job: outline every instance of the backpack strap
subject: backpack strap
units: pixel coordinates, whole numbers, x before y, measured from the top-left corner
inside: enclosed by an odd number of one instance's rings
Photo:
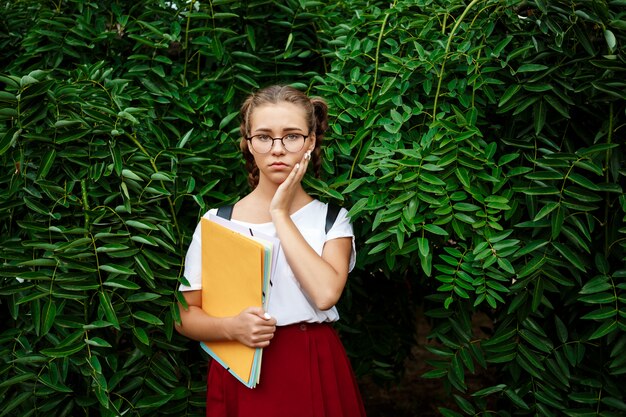
[[[332,203],[328,203],[327,206],[326,222],[325,227],[325,233],[327,234],[334,224],[339,212],[341,207],[337,205]]]
[[[217,216],[221,217],[227,220],[231,219],[233,209],[233,205],[225,205],[220,207],[219,207],[217,211]]]
[[[328,233],[330,229],[331,229],[335,222],[341,207],[332,203],[328,203],[327,208],[326,220],[325,227],[325,233]],[[230,220],[232,215],[233,205],[225,205],[218,208],[217,212],[217,216],[221,217],[225,219]]]

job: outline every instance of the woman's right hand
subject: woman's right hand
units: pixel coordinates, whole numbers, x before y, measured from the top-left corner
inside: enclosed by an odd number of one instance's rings
[[[263,309],[259,307],[248,307],[236,316],[230,318],[228,325],[228,331],[230,338],[252,348],[262,348],[268,346],[273,336],[276,329],[276,319],[267,315]]]

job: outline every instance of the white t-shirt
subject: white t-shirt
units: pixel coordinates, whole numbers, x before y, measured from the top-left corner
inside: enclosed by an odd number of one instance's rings
[[[282,250],[279,255],[276,271],[276,275],[273,279],[269,297],[268,311],[277,321],[277,325],[282,326],[300,322],[330,322],[338,320],[339,316],[336,307],[324,311],[320,310],[308,299],[287,262]],[[321,256],[325,241],[343,237],[352,237],[352,249],[349,264],[349,271],[353,269],[356,255],[353,229],[347,216],[347,210],[341,209],[332,227],[326,235],[325,230],[327,205],[318,200],[314,200],[292,214],[291,218],[309,245]],[[180,284],[179,291],[199,290],[202,286],[201,273],[201,229],[198,223],[186,255],[184,275],[189,282],[189,286]],[[249,223],[233,220],[238,223],[264,234],[275,237],[277,236],[273,222],[258,224]],[[212,209],[202,217],[208,218],[209,213],[215,215],[218,210]]]

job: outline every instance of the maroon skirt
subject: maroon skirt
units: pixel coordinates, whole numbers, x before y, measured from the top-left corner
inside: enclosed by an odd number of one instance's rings
[[[342,344],[334,329],[328,324],[319,324],[301,323],[292,325],[278,327],[270,344],[263,352],[259,385],[252,389],[246,387],[215,361],[211,361],[208,374],[206,417],[361,417],[366,415],[357,384],[349,361]]]

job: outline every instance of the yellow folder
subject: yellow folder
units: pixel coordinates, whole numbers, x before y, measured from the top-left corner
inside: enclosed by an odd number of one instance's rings
[[[215,222],[204,218],[201,221],[202,257],[202,308],[207,314],[217,317],[235,316],[249,306],[263,306],[263,292],[266,249],[263,244]],[[202,347],[216,360],[245,385],[252,388],[258,380],[260,370],[261,350],[248,347],[236,341],[226,341],[224,342],[202,342]]]

